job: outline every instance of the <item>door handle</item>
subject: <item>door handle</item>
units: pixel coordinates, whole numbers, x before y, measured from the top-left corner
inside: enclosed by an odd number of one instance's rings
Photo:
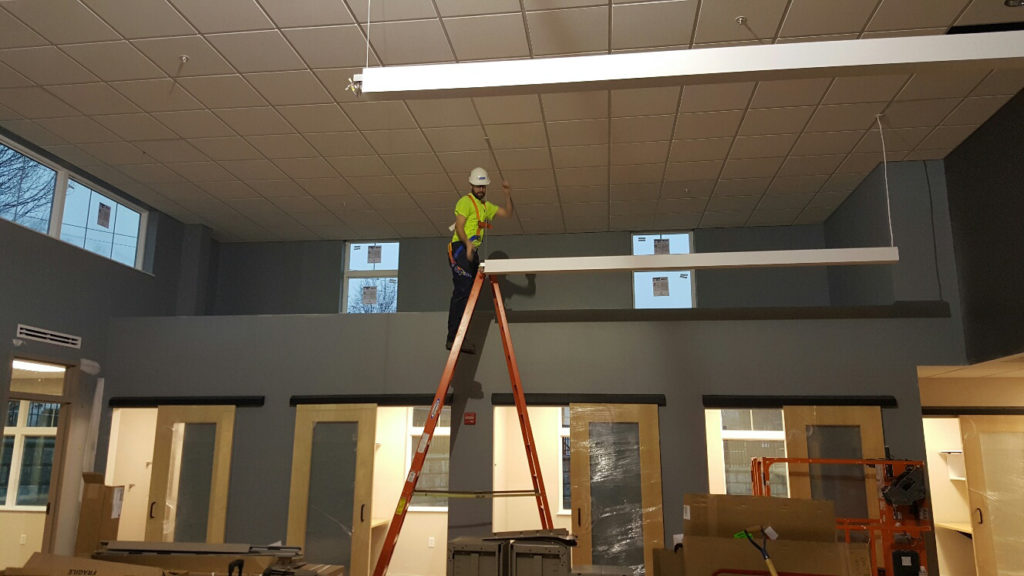
[[[976,508],[975,510],[977,522],[978,526],[983,524],[983,513],[981,509],[980,508]]]
[[[157,501],[152,501],[149,507],[149,518],[151,519],[155,519],[154,513],[154,509],[156,502]]]
[[[364,516],[365,508],[365,504],[362,504],[360,508],[360,522],[364,522],[365,520]]]

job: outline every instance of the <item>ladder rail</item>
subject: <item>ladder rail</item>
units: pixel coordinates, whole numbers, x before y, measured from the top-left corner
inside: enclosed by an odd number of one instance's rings
[[[401,495],[374,570],[373,576],[384,576],[389,565],[416,486],[438,421],[452,380],[465,336],[483,284],[484,274],[481,270],[475,278],[466,306],[443,373],[418,445]]]
[[[500,330],[505,355],[507,364],[528,463],[540,517],[541,525],[543,530],[553,530],[553,523],[543,480],[540,463],[528,414],[526,402],[520,375],[513,348],[505,309],[498,278],[490,277],[494,299],[497,324]]]

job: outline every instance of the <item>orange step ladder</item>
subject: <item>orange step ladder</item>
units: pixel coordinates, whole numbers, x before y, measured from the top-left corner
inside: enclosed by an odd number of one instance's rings
[[[445,398],[449,390],[460,353],[486,274],[480,270],[476,276],[438,388],[434,398],[401,495],[374,570],[373,576],[384,576],[391,560],[407,512],[429,449],[435,428],[440,418]],[[527,410],[526,402],[511,342],[506,313],[497,278],[490,277],[493,292],[497,324],[500,330],[518,416],[527,456],[533,487],[533,491],[519,490],[492,492],[476,492],[466,493],[429,491],[433,494],[444,494],[455,497],[464,496],[479,498],[485,497],[534,495],[536,500],[543,530],[553,530],[553,524],[541,472],[539,461]]]

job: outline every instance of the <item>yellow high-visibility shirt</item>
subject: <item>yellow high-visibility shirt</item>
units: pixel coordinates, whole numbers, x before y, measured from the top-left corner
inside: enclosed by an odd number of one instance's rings
[[[480,227],[480,222],[491,222],[499,210],[498,206],[488,201],[479,202],[470,192],[459,199],[455,207],[454,214],[466,217],[465,232],[467,237],[473,242],[474,246],[479,246],[482,242],[484,229]],[[452,242],[460,242],[457,232],[452,237]]]

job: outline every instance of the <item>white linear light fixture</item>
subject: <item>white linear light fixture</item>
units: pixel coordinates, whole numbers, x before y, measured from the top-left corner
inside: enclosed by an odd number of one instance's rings
[[[921,71],[1002,67],[1024,67],[1024,30],[946,36],[941,35],[746,46],[532,59],[365,68],[354,79],[354,88],[371,100],[454,97],[690,84],[705,84],[741,81],[791,79],[836,76],[857,76]]]
[[[815,249],[805,250],[758,251],[659,255],[636,255],[511,259],[489,259],[482,264],[482,269],[489,275],[617,271],[634,271],[784,267],[893,264],[899,261],[898,247],[884,247]]]

